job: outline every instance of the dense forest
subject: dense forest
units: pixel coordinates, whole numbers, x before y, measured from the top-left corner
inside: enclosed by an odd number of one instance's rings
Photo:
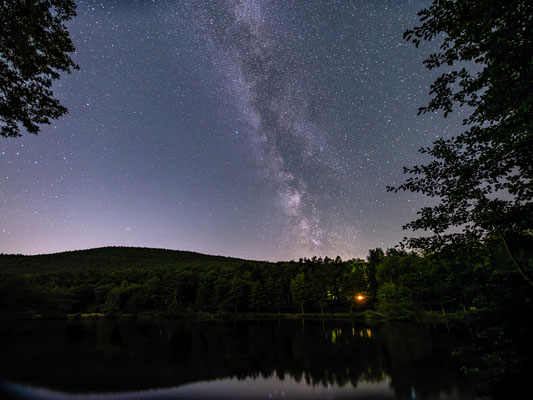
[[[414,319],[429,310],[444,314],[457,311],[469,314],[503,305],[507,308],[528,298],[528,285],[515,270],[500,241],[496,240],[454,251],[424,254],[393,248],[384,251],[379,248],[370,250],[366,259],[316,258],[276,263],[252,261],[187,252],[144,248],[113,247],[36,256],[0,255],[0,309],[5,316],[24,316],[65,317],[70,314],[96,313],[111,317],[125,314],[154,313],[164,315],[205,312],[216,313],[343,313],[375,309],[374,315],[390,319]],[[526,250],[530,237],[514,238],[514,258],[523,263],[532,257]]]

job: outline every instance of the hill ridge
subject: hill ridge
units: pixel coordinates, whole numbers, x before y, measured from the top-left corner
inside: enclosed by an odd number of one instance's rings
[[[17,254],[0,253],[0,257],[20,257],[31,258],[60,256],[93,254],[99,252],[111,250],[138,251],[155,252],[179,255],[192,255],[202,257],[207,257],[229,259],[237,261],[250,262],[270,262],[265,260],[253,260],[230,256],[203,253],[189,250],[179,250],[173,249],[152,247],[136,246],[101,246],[103,247],[98,247],[83,249],[69,250],[51,253],[27,254],[15,253]]]

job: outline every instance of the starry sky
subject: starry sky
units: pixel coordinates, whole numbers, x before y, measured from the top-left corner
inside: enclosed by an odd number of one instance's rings
[[[370,248],[395,246],[407,233],[401,229],[429,199],[410,193],[387,193],[386,187],[403,181],[402,167],[426,161],[416,149],[461,131],[461,113],[444,119],[441,114],[417,115],[417,109],[428,101],[429,86],[439,72],[425,70],[421,61],[438,46],[438,42],[424,44],[418,49],[402,40],[402,31],[417,24],[416,12],[431,2],[424,0],[271,0],[103,1],[79,0],[77,17],[68,24],[77,52],[72,56],[82,69],[57,81],[53,91],[70,113],[48,126],[43,126],[40,134],[0,140],[0,253],[36,254],[113,245],[156,247],[265,260],[285,260],[314,256],[364,257]]]

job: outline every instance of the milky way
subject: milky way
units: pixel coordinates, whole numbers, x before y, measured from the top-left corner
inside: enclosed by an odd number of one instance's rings
[[[304,176],[286,163],[283,148],[287,147],[286,153],[298,160],[300,167],[304,167],[323,149],[317,129],[310,119],[307,99],[303,90],[299,88],[296,73],[302,67],[287,54],[271,32],[273,28],[263,10],[263,3],[255,1],[232,1],[210,3],[202,22],[210,29],[214,44],[214,59],[222,66],[231,86],[229,90],[234,94],[236,104],[246,123],[245,134],[254,158],[275,193],[275,200],[281,210],[287,218],[282,229],[284,239],[294,243],[305,254],[322,252],[324,233],[320,226],[320,217]]]
[[[417,108],[428,100],[428,87],[438,72],[423,70],[422,61],[437,44],[415,48],[402,41],[402,31],[416,23],[416,14],[428,1],[307,0],[303,1],[245,0],[199,0],[195,1],[78,1],[78,16],[68,25],[77,49],[75,57],[82,70],[63,78],[55,87],[55,93],[70,113],[42,130],[40,135],[0,141],[0,251],[30,254],[109,245],[130,245],[181,249],[251,258],[277,260],[317,255],[363,257],[369,248],[393,246],[405,235],[401,228],[427,200],[415,195],[386,193],[386,186],[400,182],[403,167],[423,160],[416,149],[461,130],[459,115],[444,119],[439,114],[416,116]]]

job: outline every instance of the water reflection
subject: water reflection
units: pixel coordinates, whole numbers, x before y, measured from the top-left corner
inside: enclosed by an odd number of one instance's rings
[[[179,387],[160,389],[152,389],[141,391],[98,394],[76,394],[75,398],[79,400],[136,400],[145,399],[156,400],[179,399],[229,399],[307,399],[354,399],[354,388],[349,385],[341,387],[337,385],[327,386],[310,386],[302,381],[297,382],[294,378],[286,378],[282,380],[276,377],[270,378],[246,378],[242,380],[232,378],[187,384]],[[11,383],[3,383],[5,394],[9,393],[20,398],[29,398],[37,400],[64,400],[71,399],[74,395],[46,389],[29,387]],[[391,391],[387,382],[373,383],[361,383],[357,389],[357,399],[378,400],[395,399],[395,393]]]
[[[4,324],[0,330],[0,371],[4,396],[16,398],[67,398],[68,393],[85,393],[84,398],[102,399],[235,398],[303,398],[419,399],[472,399],[469,387],[450,358],[451,351],[462,339],[429,326],[402,324],[385,324],[373,327],[349,322],[313,321],[266,321],[199,322],[187,320],[140,321],[85,320],[81,321],[32,321]],[[107,393],[98,396],[90,393]]]

